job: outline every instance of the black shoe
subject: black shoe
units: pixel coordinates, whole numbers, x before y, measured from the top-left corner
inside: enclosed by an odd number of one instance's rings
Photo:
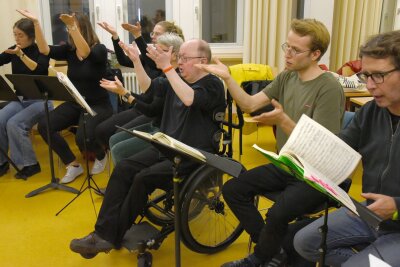
[[[36,163],[36,164],[28,166],[23,167],[19,172],[15,174],[15,178],[19,179],[23,179],[25,180],[29,177],[34,175],[35,174],[39,173],[41,170],[39,163]]]
[[[73,252],[80,253],[83,257],[88,258],[94,257],[97,253],[102,252],[108,253],[111,250],[115,248],[113,244],[103,239],[97,234],[93,232],[88,235],[82,238],[78,239],[73,239],[70,244],[70,248]]]
[[[248,257],[245,258],[225,263],[222,265],[220,266],[223,267],[258,267],[261,265],[257,265],[252,262]]]
[[[9,163],[7,162],[3,163],[5,164],[0,165],[0,176],[2,176],[6,174],[9,169]]]
[[[275,255],[271,260],[272,261],[267,262],[262,266],[265,267],[285,267],[287,262],[287,254],[282,250],[279,254]]]

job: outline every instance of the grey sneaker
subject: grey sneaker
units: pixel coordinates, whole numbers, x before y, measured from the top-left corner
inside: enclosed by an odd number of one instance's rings
[[[65,175],[61,180],[60,183],[64,184],[69,183],[73,181],[84,172],[83,167],[79,164],[80,165],[76,167],[71,165],[66,168],[67,170],[66,174]]]

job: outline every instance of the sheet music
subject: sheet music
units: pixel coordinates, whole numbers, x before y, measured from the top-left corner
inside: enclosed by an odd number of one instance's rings
[[[317,123],[306,115],[303,115],[297,124],[291,135],[281,151],[281,153],[292,153],[306,161],[321,173],[325,174],[328,178],[336,184],[339,184],[351,175],[352,171],[355,169],[361,158],[360,154],[354,150],[338,137],[322,126]]]
[[[61,72],[57,72],[57,77],[58,79],[66,88],[78,103],[80,105],[92,116],[95,116],[96,114],[97,113],[93,110],[91,108],[87,103],[79,92],[73,84],[65,74]]]

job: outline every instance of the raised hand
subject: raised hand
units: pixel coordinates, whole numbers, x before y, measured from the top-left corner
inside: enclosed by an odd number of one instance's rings
[[[218,76],[224,80],[228,79],[230,76],[228,67],[221,62],[217,57],[213,57],[213,61],[217,64],[195,64],[194,66],[207,72]]]
[[[127,93],[125,92],[128,92],[123,86],[122,82],[119,80],[117,76],[115,76],[115,81],[108,80],[106,79],[102,79],[100,82],[100,86],[105,89],[111,92],[115,93],[119,95],[123,95]]]
[[[59,17],[62,22],[67,26],[74,26],[75,24],[75,13],[71,14],[73,15],[65,14],[61,14],[60,17]]]
[[[131,61],[135,63],[136,62],[140,60],[139,52],[138,51],[136,47],[128,45],[121,41],[119,43],[120,46],[126,54],[131,60]]]
[[[102,28],[108,32],[112,35],[114,39],[117,39],[118,38],[118,34],[115,28],[106,22],[104,21],[102,22],[98,22],[97,24]]]
[[[34,23],[38,23],[38,19],[34,14],[29,11],[25,9],[17,9],[16,11],[20,13],[22,15],[29,19]]]
[[[124,29],[128,31],[136,38],[139,38],[137,37],[141,36],[141,26],[139,20],[136,24],[122,23],[121,25],[123,28]]]
[[[15,45],[17,46],[13,49],[8,49],[4,51],[4,52],[8,54],[12,54],[21,55],[22,52],[21,49],[20,45]]]
[[[166,51],[162,50],[160,46],[156,43],[155,48],[152,46],[148,46],[146,50],[147,50],[147,54],[146,55],[154,61],[159,69],[163,70],[171,65],[171,58],[173,46],[169,47],[168,51]]]

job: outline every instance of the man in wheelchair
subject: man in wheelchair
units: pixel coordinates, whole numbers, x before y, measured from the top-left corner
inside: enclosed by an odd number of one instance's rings
[[[272,103],[274,110],[252,118],[264,124],[277,126],[276,140],[278,150],[282,147],[302,114],[306,114],[334,133],[339,132],[344,112],[344,96],[343,89],[331,74],[327,73],[319,68],[318,62],[327,49],[330,41],[329,33],[324,25],[316,20],[305,19],[292,21],[287,40],[282,46],[285,56],[286,70],[277,76],[267,87],[257,94],[250,96],[237,84],[229,74],[228,68],[218,61],[216,65],[203,65],[198,67],[220,76],[225,82],[229,91],[242,110],[249,113],[259,109],[268,104]],[[324,195],[303,182],[288,174],[271,164],[267,164],[242,173],[238,178],[230,180],[224,184],[223,191],[224,198],[245,229],[250,235],[253,242],[257,243],[252,254],[247,258],[226,263],[222,266],[260,266],[270,261],[279,252],[290,222],[300,216],[311,212],[319,205],[325,201]],[[254,196],[263,195],[271,192],[280,192],[274,204],[269,210],[265,222],[254,203]]]
[[[157,90],[156,95],[164,97],[164,103],[160,131],[165,133],[182,142],[205,151],[215,153],[219,147],[213,137],[215,132],[219,130],[219,124],[213,120],[213,111],[225,109],[225,94],[223,84],[217,77],[195,67],[194,64],[209,64],[211,57],[211,51],[208,43],[202,40],[189,40],[180,47],[179,54],[170,53],[172,48],[156,46],[156,49],[148,48],[149,55],[155,62],[158,68],[162,69],[166,77],[160,77],[152,80],[147,76],[142,67],[138,55],[131,50],[127,51],[134,63],[141,90]],[[167,189],[172,188],[173,163],[152,146],[140,152],[119,162],[111,175],[95,227],[95,231],[80,239],[73,239],[70,244],[70,250],[85,255],[95,255],[100,252],[107,252],[115,248],[120,248],[125,234],[145,208],[149,194],[157,188]],[[178,172],[180,177],[187,176],[199,164],[183,159]],[[178,57],[177,66],[171,66],[171,57]],[[120,94],[125,94],[125,88],[120,88],[116,91]],[[123,87],[116,81],[115,87]],[[179,74],[174,70],[179,67]]]

